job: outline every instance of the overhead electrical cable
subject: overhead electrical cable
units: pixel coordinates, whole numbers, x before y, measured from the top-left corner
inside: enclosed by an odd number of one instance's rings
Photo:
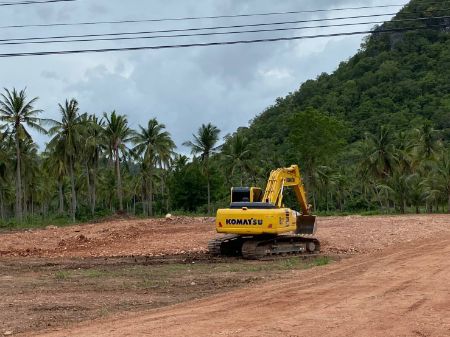
[[[13,38],[7,39],[0,39],[0,42],[11,41],[45,40],[50,39],[84,38],[89,37],[119,36],[126,35],[150,34],[163,33],[172,33],[194,31],[211,30],[224,29],[267,26],[275,26],[291,24],[295,24],[315,22],[320,22],[340,20],[345,20],[389,16],[395,15],[397,13],[385,13],[381,14],[363,15],[339,17],[317,19],[299,20],[275,22],[264,23],[244,24],[235,25],[215,26],[199,27],[193,28],[177,29],[155,30],[147,31],[129,32],[107,33],[92,34],[70,35],[66,35],[38,37]]]
[[[1,1],[0,6],[7,6],[26,5],[45,4],[57,3],[62,2],[70,2],[79,1],[77,0],[46,0],[42,1],[30,1],[10,2],[2,2]]]
[[[195,43],[183,44],[161,45],[130,47],[112,48],[90,49],[67,50],[51,51],[25,52],[5,53],[0,54],[0,58],[20,57],[31,56],[62,55],[71,54],[94,53],[99,53],[125,51],[152,50],[188,48],[195,47],[203,47],[229,45],[247,44],[271,42],[321,38],[330,37],[347,36],[369,34],[375,34],[401,32],[427,30],[432,27],[429,27],[423,27],[419,28],[415,27],[408,28],[382,29],[374,31],[370,30],[363,31],[345,32],[328,34],[308,35],[287,37],[269,38],[264,38],[248,40],[220,41],[222,42]],[[440,27],[447,27],[447,25],[436,25],[435,28]]]
[[[0,26],[0,28],[17,28],[40,27],[65,26],[91,25],[108,24],[117,24],[138,23],[153,22],[176,21],[200,20],[207,19],[234,18],[263,16],[282,15],[314,13],[325,12],[340,11],[385,8],[402,7],[405,5],[397,4],[391,5],[366,6],[356,7],[337,8],[325,9],[304,10],[294,11],[275,12],[257,13],[238,14],[230,15],[207,16],[191,17],[165,18],[120,20],[104,21],[99,21],[63,23],[35,24]],[[65,0],[68,1],[76,1],[74,0]]]
[[[100,38],[84,39],[56,40],[25,41],[19,42],[11,42],[7,40],[0,40],[0,45],[14,45],[37,44],[69,43],[89,42],[108,41],[117,41],[149,39],[191,37],[208,36],[223,35],[229,35],[253,33],[280,32],[284,31],[303,30],[309,29],[324,28],[356,26],[374,24],[382,24],[387,22],[383,21],[371,21],[369,22],[347,23],[324,25],[293,27],[283,28],[261,29],[254,30],[236,31],[214,32],[202,33],[186,34],[164,35],[139,36],[127,37]],[[435,17],[397,20],[392,20],[387,23],[421,22],[433,19],[450,19],[450,16],[443,16],[441,17]]]
[[[36,24],[0,26],[0,29],[13,28],[47,27],[62,26],[71,26],[92,25],[115,24],[145,23],[152,22],[177,21],[186,21],[210,19],[233,18],[254,17],[263,16],[284,15],[301,14],[342,11],[356,10],[389,8],[400,7],[404,7],[406,4],[393,4],[389,5],[364,6],[356,7],[335,8],[325,9],[300,10],[296,11],[285,11],[275,12],[255,13],[237,14],[229,15],[208,16],[188,17],[166,18],[133,19],[125,20],[97,21],[87,21],[83,22],[61,23]],[[441,4],[442,2],[437,3]]]

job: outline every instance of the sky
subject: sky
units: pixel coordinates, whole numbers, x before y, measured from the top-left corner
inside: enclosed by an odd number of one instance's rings
[[[250,120],[274,103],[276,99],[298,89],[303,82],[325,72],[332,72],[339,65],[357,52],[364,36],[353,36],[227,46],[69,55],[0,58],[0,88],[26,88],[28,97],[40,97],[35,107],[43,110],[41,117],[59,119],[58,103],[74,97],[78,100],[81,111],[99,115],[114,110],[127,116],[131,128],[145,126],[150,118],[156,118],[168,128],[180,152],[188,152],[181,144],[192,137],[201,124],[211,122],[221,130],[221,136],[232,133],[240,126],[248,126]],[[20,6],[0,6],[0,26],[23,24],[62,23],[85,21],[100,21],[226,15],[394,4],[406,4],[407,0],[390,1],[386,0],[286,0],[280,1],[264,0],[78,0],[73,2]],[[396,13],[401,7],[390,8],[256,17],[157,22],[117,25],[110,24],[91,26],[15,28],[0,28],[1,39],[16,38],[158,30],[316,19],[379,13]],[[2,52],[16,52],[157,45],[179,43],[205,42],[321,34],[368,29],[374,25],[318,29],[223,36],[191,37],[128,41],[111,41],[65,44],[0,46]],[[32,133],[42,150],[48,140],[46,136]],[[339,22],[363,22],[371,19],[358,19]],[[387,15],[376,19],[387,20],[393,15]],[[306,24],[291,24],[292,27]]]

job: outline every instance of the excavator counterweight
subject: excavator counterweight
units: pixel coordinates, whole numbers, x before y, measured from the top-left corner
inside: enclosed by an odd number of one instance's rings
[[[229,208],[219,209],[216,216],[216,231],[226,235],[210,241],[208,247],[211,255],[241,255],[245,258],[256,259],[271,255],[313,253],[320,251],[320,244],[318,240],[304,235],[314,235],[316,231],[316,217],[311,214],[299,169],[297,165],[292,165],[291,167],[272,170],[264,193],[258,187],[234,187],[231,191],[231,202]],[[301,213],[284,206],[283,201],[283,192],[286,187],[293,188],[300,207]]]

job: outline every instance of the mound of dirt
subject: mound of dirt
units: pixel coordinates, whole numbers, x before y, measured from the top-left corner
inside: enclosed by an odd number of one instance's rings
[[[71,257],[144,256],[158,256],[206,252],[208,241],[217,235],[214,228],[214,218],[204,217],[173,217],[160,219],[124,219],[60,228],[50,226],[42,230],[32,230],[16,233],[0,234],[0,256]],[[372,252],[400,243],[428,237],[450,231],[450,215],[416,215],[412,216],[382,216],[364,217],[358,216],[336,217],[318,217],[318,230],[317,237],[321,240],[323,252],[330,254],[352,254]]]

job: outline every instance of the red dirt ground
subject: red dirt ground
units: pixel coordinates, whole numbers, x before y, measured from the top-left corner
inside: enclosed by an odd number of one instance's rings
[[[270,278],[270,270],[266,280],[250,284],[239,290],[230,291],[225,287],[218,294],[198,300],[185,299],[184,303],[151,310],[137,309],[134,314],[128,311],[136,305],[131,303],[100,320],[89,321],[94,316],[83,310],[78,278],[61,280],[52,298],[58,313],[63,313],[68,304],[87,315],[78,318],[84,322],[73,325],[74,320],[67,320],[48,331],[47,335],[41,329],[31,330],[25,325],[26,336],[41,334],[45,336],[292,336],[409,336],[430,337],[450,336],[450,215],[409,215],[405,216],[343,217],[322,217],[318,219],[318,235],[325,254],[351,257],[324,267],[307,270],[288,270],[279,278]],[[7,273],[3,280],[0,268],[0,282],[6,282],[4,291],[10,302],[0,303],[1,308],[19,308],[23,314],[34,308],[37,297],[48,299],[48,291],[40,284],[52,277],[63,259],[77,263],[84,261],[99,263],[104,257],[141,256],[157,256],[164,260],[166,255],[178,255],[200,254],[205,251],[208,240],[215,235],[213,218],[175,217],[171,219],[137,220],[115,220],[101,223],[0,234],[0,263],[10,275],[16,275],[25,288],[14,290],[15,285]],[[132,288],[119,289],[108,292],[119,303],[129,296],[142,296]],[[52,271],[46,279],[38,275],[34,263],[44,266],[48,263]],[[96,286],[98,282],[94,273],[83,286]],[[13,312],[5,312],[2,317],[15,317]],[[59,276],[64,279],[65,264],[61,264],[62,272]],[[121,270],[119,265],[110,276],[113,283],[113,275]],[[98,294],[95,300],[103,300],[104,292]],[[187,292],[185,285],[174,290]],[[145,272],[158,270],[150,266]],[[212,281],[205,273],[205,282]],[[66,306],[59,306],[62,298]],[[165,285],[159,290],[167,291]],[[167,292],[166,297],[174,294]]]
[[[98,321],[42,335],[48,337],[77,336],[157,336],[161,337],[210,336],[270,337],[275,336],[352,336],[385,337],[414,336],[419,337],[450,336],[450,234],[446,233],[433,241],[429,239],[401,244],[383,251],[344,260],[326,267],[294,272],[289,279],[278,282],[267,282],[261,285],[248,287],[235,291],[156,310]]]
[[[52,227],[42,230],[34,230],[0,235],[0,256],[67,257],[83,257],[140,256],[159,256],[206,251],[208,240],[215,236],[214,218],[174,217],[170,219],[136,220],[120,220],[61,228]],[[359,253],[379,250],[388,245],[410,241],[450,231],[450,215],[418,215],[414,216],[382,216],[364,217],[358,216],[336,217],[318,217],[318,230],[317,237],[321,240],[324,253]]]

